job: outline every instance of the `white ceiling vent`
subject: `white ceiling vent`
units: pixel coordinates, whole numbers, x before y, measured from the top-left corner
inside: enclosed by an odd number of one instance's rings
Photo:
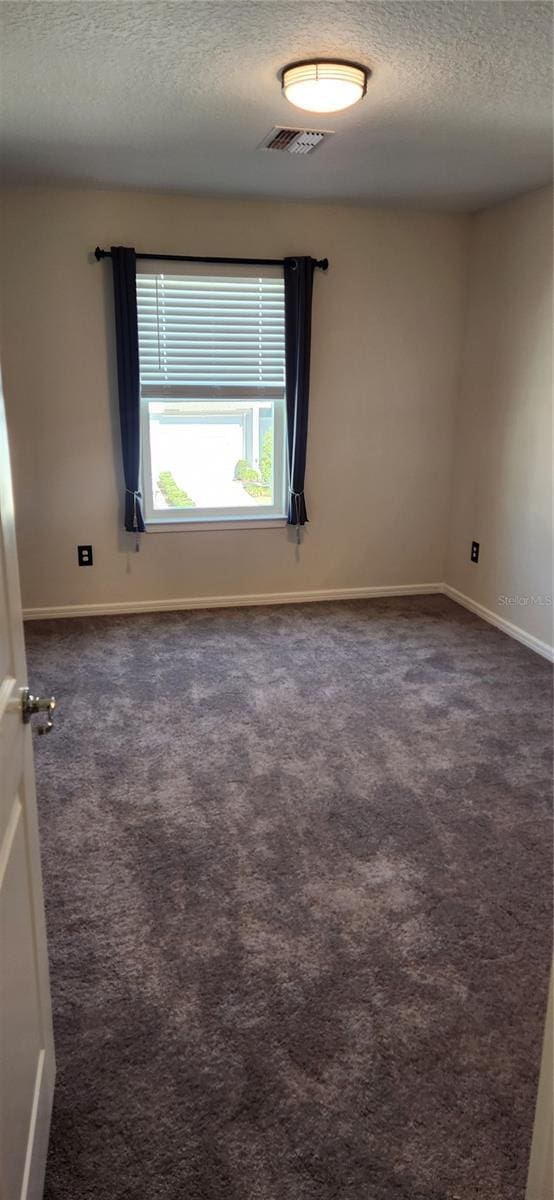
[[[284,127],[274,127],[259,145],[257,149],[279,151],[294,155],[305,155],[311,153],[325,140],[332,136],[333,131],[327,130],[315,131]]]

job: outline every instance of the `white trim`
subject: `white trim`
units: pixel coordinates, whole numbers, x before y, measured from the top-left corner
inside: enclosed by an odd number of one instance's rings
[[[523,644],[549,661],[554,661],[554,648],[548,644],[509,621],[447,584],[442,587],[444,594],[457,603],[499,629],[506,634]]]
[[[34,1158],[37,1127],[37,1120],[41,1098],[42,1086],[46,1054],[43,1047],[39,1053],[38,1063],[36,1072],[30,1121],[22,1185],[21,1190],[21,1196],[26,1198],[29,1194],[29,1183],[34,1164]]]
[[[197,384],[193,385],[141,383],[141,395],[143,399],[158,400],[192,399],[201,402],[205,400],[243,401],[258,400],[265,402],[275,399],[283,399],[284,391],[284,386],[250,385],[237,386],[233,385],[212,385]]]
[[[551,973],[548,997],[543,1046],[530,1157],[526,1195],[526,1200],[552,1200],[554,1193],[552,1178],[553,1144],[553,1085],[552,1072],[553,1050],[553,982]]]
[[[113,603],[58,606],[24,609],[24,620],[35,620],[74,617],[112,615],[150,612],[249,606],[258,606],[354,599],[433,594],[442,593],[443,583],[396,585],[377,587],[359,587],[306,591],[199,597],[144,601],[125,601]]]
[[[250,606],[258,606],[354,599],[434,594],[443,594],[548,660],[554,662],[554,648],[486,608],[449,585],[438,583],[329,589],[298,592],[287,592],[181,598],[163,600],[137,601],[44,607],[23,609],[24,620],[35,620],[170,611]]]
[[[271,529],[284,528],[288,525],[286,516],[264,517],[249,517],[247,518],[222,518],[215,520],[204,518],[184,521],[180,518],[165,520],[159,519],[145,520],[146,533],[159,533],[208,532],[218,532],[226,530],[240,531],[256,529]]]

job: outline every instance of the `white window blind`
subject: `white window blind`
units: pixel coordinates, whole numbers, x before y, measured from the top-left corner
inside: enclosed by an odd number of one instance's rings
[[[282,396],[285,380],[284,317],[284,281],[280,277],[188,276],[138,274],[137,281],[138,322],[141,385],[143,396],[163,395],[208,397],[213,396]]]

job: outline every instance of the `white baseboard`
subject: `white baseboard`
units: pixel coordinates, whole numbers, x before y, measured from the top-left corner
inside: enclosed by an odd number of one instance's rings
[[[35,620],[144,613],[155,612],[320,602],[338,600],[435,594],[443,594],[550,661],[554,661],[554,648],[447,584],[436,583],[396,585],[376,587],[359,587],[240,595],[210,596],[144,601],[126,601],[111,603],[56,606],[25,609],[22,613],[25,621]]]
[[[442,593],[443,583],[424,584],[396,585],[377,587],[361,587],[240,595],[211,596],[145,601],[127,601],[111,603],[58,606],[23,609],[24,620],[35,620],[140,613],[249,606],[258,606],[316,602],[339,600],[433,594]]]
[[[449,585],[444,583],[442,590],[446,596],[526,646],[551,662],[554,661],[554,648],[547,643],[528,633],[520,627],[495,613]]]

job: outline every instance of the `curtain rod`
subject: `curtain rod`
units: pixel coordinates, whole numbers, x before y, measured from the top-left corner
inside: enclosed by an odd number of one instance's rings
[[[211,257],[142,253],[137,253],[135,258],[145,260],[186,262],[220,264],[254,265],[265,266],[284,266],[284,259],[278,259],[237,258],[231,257]],[[111,258],[111,252],[96,246],[94,254],[97,261],[106,258]],[[315,266],[324,271],[328,270],[329,262],[327,258],[316,260]]]

